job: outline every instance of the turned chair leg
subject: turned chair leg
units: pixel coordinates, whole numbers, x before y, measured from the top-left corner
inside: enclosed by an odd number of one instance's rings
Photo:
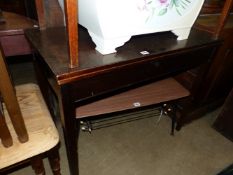
[[[45,171],[42,158],[39,154],[38,156],[36,156],[32,158],[31,158],[30,162],[31,160],[31,165],[36,175],[45,175]]]
[[[48,152],[48,157],[51,169],[52,169],[54,175],[61,175],[60,170],[60,159],[58,150],[58,146],[56,146],[56,147],[52,149],[49,151]]]

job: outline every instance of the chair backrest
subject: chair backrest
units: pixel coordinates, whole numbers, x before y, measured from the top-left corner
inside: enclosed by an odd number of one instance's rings
[[[58,2],[58,0],[36,0],[35,3],[36,3],[36,7],[40,29],[43,29],[51,27],[55,27],[64,26],[64,22],[63,13],[61,8]]]
[[[80,66],[79,65],[78,58],[78,31],[77,6],[78,0],[64,0],[65,14],[64,13],[66,24],[67,33],[68,49],[70,66],[71,68]],[[58,0],[36,0],[36,7],[38,19],[41,31],[42,30],[46,28],[57,26],[62,24],[61,23],[60,19],[61,20],[63,25],[64,20],[62,11],[60,6],[59,5]],[[56,23],[50,24],[49,21],[57,21],[55,20],[59,19]],[[57,13],[57,15],[51,15],[55,13]]]
[[[4,103],[10,117],[12,124],[17,135],[18,139],[21,143],[27,142],[28,140],[28,135],[19,105],[17,99],[15,90],[9,74],[8,71],[6,63],[3,55],[1,51],[0,54],[0,92]],[[2,140],[3,145],[7,147],[12,145],[12,139],[11,137],[4,118],[3,110],[1,108],[0,113],[0,136]]]
[[[223,29],[227,19],[230,14],[233,4],[233,0],[225,0],[225,3],[222,10],[217,26],[215,32],[214,30],[214,35],[215,37],[219,37],[220,34],[222,30]]]

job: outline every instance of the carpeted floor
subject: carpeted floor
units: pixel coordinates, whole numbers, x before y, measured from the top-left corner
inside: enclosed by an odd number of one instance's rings
[[[98,130],[96,130],[91,134],[85,132],[81,132],[79,141],[80,175],[167,175],[215,175],[224,168],[233,163],[233,143],[212,129],[211,125],[217,115],[218,109],[199,120],[193,122],[187,126],[183,127],[181,131],[175,133],[174,137],[169,135],[170,129],[170,119],[165,116],[162,118],[158,125],[156,125],[157,116],[150,118]],[[20,65],[16,64],[11,66],[11,70],[13,70],[13,79],[18,83],[25,82],[25,76],[28,77],[28,81],[34,81],[32,68],[30,63],[21,63]],[[61,162],[61,171],[63,175],[69,175],[64,143],[62,135],[61,128],[59,127],[61,138],[61,146],[60,150]],[[30,166],[11,173],[11,175],[29,175],[34,174]],[[48,175],[52,174],[48,165],[47,159],[44,159],[46,170]],[[22,68],[29,72],[22,71]]]

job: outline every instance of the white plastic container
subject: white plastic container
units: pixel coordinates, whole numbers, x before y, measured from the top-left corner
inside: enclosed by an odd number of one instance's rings
[[[93,41],[96,45],[96,50],[103,54],[108,54],[116,52],[115,48],[121,46],[131,38],[131,36],[149,33],[168,31],[171,31],[178,36],[178,40],[188,39],[189,34],[192,26],[199,13],[204,1],[205,0],[78,0],[79,23],[87,29]],[[63,0],[58,0],[63,10],[64,8]]]

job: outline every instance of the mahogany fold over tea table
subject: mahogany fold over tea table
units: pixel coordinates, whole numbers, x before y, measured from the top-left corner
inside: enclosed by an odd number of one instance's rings
[[[216,50],[221,43],[219,40],[215,39],[209,34],[205,32],[193,29],[190,34],[189,38],[186,40],[177,41],[175,36],[168,32],[137,36],[132,37],[130,41],[123,46],[117,49],[117,53],[106,55],[102,55],[95,50],[95,46],[84,28],[79,27],[79,67],[70,68],[69,63],[69,56],[67,50],[67,41],[65,28],[62,27],[58,28],[48,28],[44,30],[30,29],[25,32],[27,38],[35,50],[35,66],[39,83],[43,94],[47,99],[50,110],[53,110],[52,100],[49,98],[52,93],[56,94],[59,106],[62,125],[63,128],[69,165],[71,175],[78,175],[78,151],[77,143],[80,127],[80,116],[78,111],[78,107],[122,92],[127,93],[128,90],[158,81],[172,76],[198,66],[207,68]],[[201,82],[201,77],[204,77],[204,71],[200,71],[199,78],[197,82]],[[198,90],[198,84],[194,88]]]

